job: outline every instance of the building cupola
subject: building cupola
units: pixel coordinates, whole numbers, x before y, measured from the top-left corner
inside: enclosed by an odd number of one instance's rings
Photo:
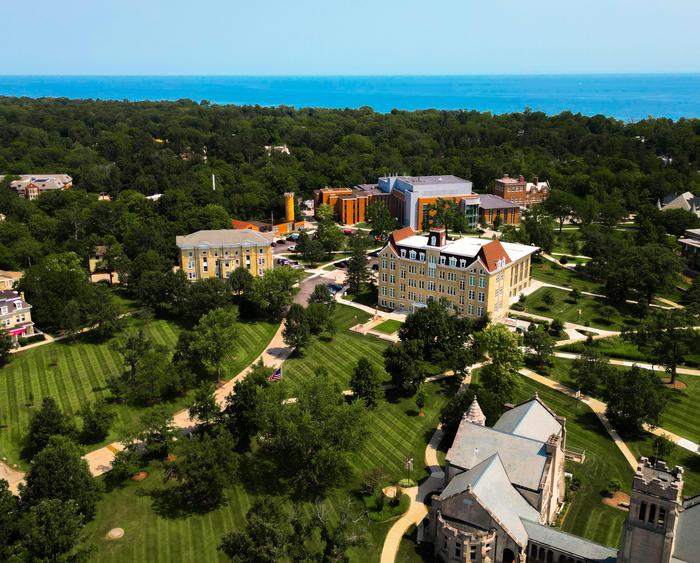
[[[468,421],[481,426],[485,426],[486,418],[483,412],[478,403],[476,396],[475,396],[468,410],[463,416],[464,419]]]
[[[446,245],[447,240],[446,227],[432,227],[429,232],[428,245],[435,247],[442,247]]]

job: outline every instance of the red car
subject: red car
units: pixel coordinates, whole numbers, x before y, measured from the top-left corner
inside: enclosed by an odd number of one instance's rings
[[[344,228],[342,232],[346,235],[352,235],[354,230],[347,228],[345,230]]]

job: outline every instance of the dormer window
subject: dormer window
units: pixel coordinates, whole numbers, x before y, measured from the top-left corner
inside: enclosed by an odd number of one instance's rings
[[[440,263],[441,265],[445,265],[446,261],[446,257],[445,256],[441,256],[440,259]]]
[[[449,261],[449,265],[452,267],[455,267],[457,263],[457,259],[453,257],[450,257]]]
[[[460,267],[463,268],[466,266],[466,260],[464,259],[460,259]]]
[[[416,252],[415,250],[411,250],[409,254],[409,256],[411,260],[415,260],[416,258]]]
[[[419,255],[419,261],[424,262],[425,260],[425,253],[422,253],[422,251]]]
[[[405,249],[401,249],[400,255],[401,253],[401,258],[405,258],[406,254],[406,250]]]
[[[433,235],[431,236],[430,245],[433,246],[437,246],[437,236]]]

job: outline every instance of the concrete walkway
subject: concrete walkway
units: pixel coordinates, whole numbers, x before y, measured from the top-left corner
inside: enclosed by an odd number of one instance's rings
[[[636,470],[637,464],[637,459],[615,429],[612,426],[605,414],[606,410],[606,405],[602,401],[583,395],[578,396],[576,391],[560,383],[526,368],[522,368],[519,372],[522,375],[570,397],[580,400],[588,406],[597,416],[616,445],[620,450],[632,468]]]
[[[408,510],[391,527],[385,538],[380,558],[380,563],[394,563],[403,537],[412,524],[418,526],[428,513],[428,507],[423,501],[429,493],[442,489],[444,482],[444,474],[437,458],[437,449],[444,435],[443,430],[438,426],[425,449],[424,462],[429,472],[429,477],[421,482],[419,486],[402,490],[411,500]]]
[[[663,367],[658,365],[634,361],[610,358],[608,358],[609,364],[614,365],[628,367],[636,366],[642,369],[651,370],[657,372],[663,372],[667,371]],[[676,371],[680,375],[700,376],[700,369],[678,367]],[[554,356],[559,358],[575,360],[581,356],[575,353],[561,352],[555,352]]]

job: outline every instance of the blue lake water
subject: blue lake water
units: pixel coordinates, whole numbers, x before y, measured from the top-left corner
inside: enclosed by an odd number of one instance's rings
[[[222,104],[256,104],[268,106],[286,105],[298,107],[349,108],[369,106],[382,113],[395,109],[411,110],[432,108],[489,111],[498,114],[521,111],[527,107],[550,114],[556,114],[566,110],[587,115],[603,114],[627,121],[641,119],[651,116],[677,119],[681,117],[700,117],[700,74],[656,75],[532,75],[482,76],[349,76],[327,77],[139,76],[0,76],[0,95],[12,96],[85,98],[139,101],[144,100],[175,100],[183,98]]]

